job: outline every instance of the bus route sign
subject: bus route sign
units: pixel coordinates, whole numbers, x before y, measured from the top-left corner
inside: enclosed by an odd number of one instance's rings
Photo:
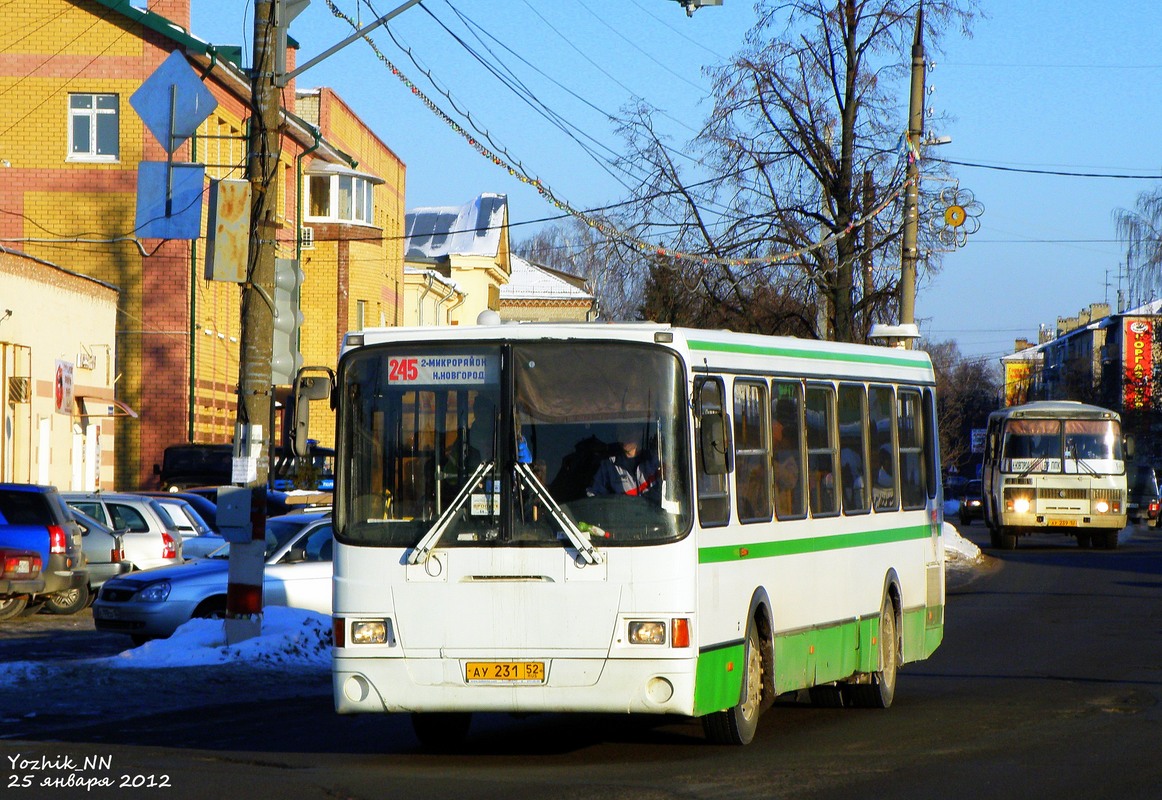
[[[436,385],[481,385],[498,383],[499,359],[494,355],[413,355],[390,357],[389,362],[388,382],[393,385],[410,384],[429,386]]]

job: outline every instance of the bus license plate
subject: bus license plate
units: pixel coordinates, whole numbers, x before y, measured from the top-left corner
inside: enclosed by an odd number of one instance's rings
[[[545,683],[545,673],[544,662],[467,662],[465,666],[466,682],[471,683],[502,682],[507,683]]]
[[[1076,520],[1064,519],[1052,519],[1047,522],[1048,527],[1076,527],[1077,524]]]

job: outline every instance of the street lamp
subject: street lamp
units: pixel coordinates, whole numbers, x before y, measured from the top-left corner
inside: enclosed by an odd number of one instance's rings
[[[677,0],[677,2],[684,6],[688,16],[693,16],[694,11],[701,7],[710,6],[721,6],[724,0]]]

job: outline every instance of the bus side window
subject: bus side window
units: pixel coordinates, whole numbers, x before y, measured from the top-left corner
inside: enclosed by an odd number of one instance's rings
[[[806,484],[802,414],[802,384],[798,381],[773,381],[772,386],[772,442],[771,446],[772,474],[776,514],[779,519],[791,519],[806,516]]]
[[[923,451],[927,482],[927,494],[929,498],[935,499],[939,482],[940,470],[938,448],[937,444],[938,436],[938,426],[936,412],[936,401],[934,391],[929,388],[924,390],[923,397]]]
[[[767,387],[764,382],[752,380],[736,380],[734,386],[734,430],[737,500],[737,508],[740,521],[747,522],[768,521],[772,518],[771,510],[767,426]]]
[[[806,422],[808,470],[808,494],[812,516],[829,516],[838,513],[837,478],[839,460],[835,432],[836,397],[832,386],[809,385],[806,394]]]
[[[870,481],[868,473],[867,426],[867,401],[865,387],[859,384],[841,384],[839,389],[840,480],[844,513],[850,514],[867,512],[870,508]]]
[[[695,438],[699,520],[704,527],[727,525],[730,519],[730,498],[728,478],[729,461],[722,470],[720,456],[731,456],[729,419],[724,406],[725,393],[722,380],[718,378],[699,378],[695,385],[697,431]]]
[[[893,389],[887,386],[871,386],[868,391],[869,405],[869,421],[871,430],[873,458],[872,470],[874,475],[872,492],[873,506],[877,512],[892,511],[898,509],[897,477],[895,437],[895,401]]]
[[[897,439],[899,450],[899,484],[903,509],[921,509],[925,507],[927,495],[925,479],[925,468],[923,456],[924,422],[919,392],[913,389],[901,389],[898,394]]]

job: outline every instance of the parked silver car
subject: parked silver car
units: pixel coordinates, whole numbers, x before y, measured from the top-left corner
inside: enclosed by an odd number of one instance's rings
[[[211,618],[225,615],[228,580],[228,547],[209,557],[187,562],[177,566],[126,575],[106,582],[93,606],[94,622],[97,630],[126,633],[139,643],[154,638],[168,637],[181,625],[193,618]],[[263,593],[263,604],[298,607],[329,615],[332,609],[332,526],[329,512],[305,512],[271,518],[267,523]]]
[[[211,528],[209,524],[188,500],[170,494],[168,495],[143,495],[152,497],[167,514],[170,521],[183,537],[183,557],[187,559],[204,557],[219,548],[225,543],[224,538]]]
[[[116,530],[124,530],[123,545],[125,557],[136,571],[181,563],[183,559],[182,545],[183,537],[169,520],[168,516],[154,498],[131,494],[99,492],[90,493],[76,492],[62,492],[66,503]]]
[[[133,565],[124,558],[123,531],[117,531],[75,508],[70,507],[70,512],[82,531],[82,546],[88,570],[88,584],[47,596],[43,610],[49,613],[65,615],[77,613],[88,605],[106,580],[130,571]]]
[[[163,510],[171,523],[185,539],[213,532],[210,526],[193,507],[190,503],[183,499],[171,496],[150,496]]]

